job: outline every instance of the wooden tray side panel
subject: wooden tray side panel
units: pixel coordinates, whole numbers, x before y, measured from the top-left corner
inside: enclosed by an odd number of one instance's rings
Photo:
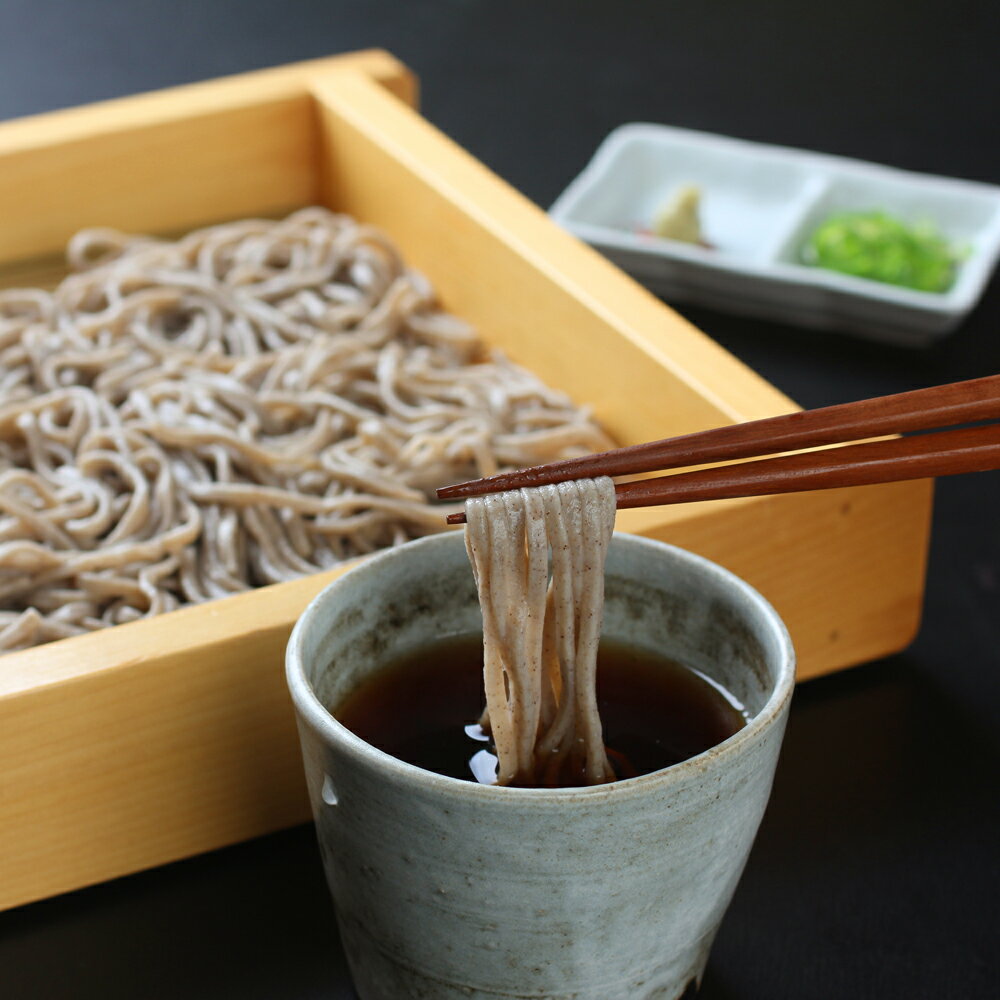
[[[284,682],[284,646],[295,619],[311,598],[342,569],[7,657],[0,688],[0,909],[196,854],[305,820],[308,814],[293,715]],[[919,543],[931,484],[921,482],[687,507],[684,517],[657,518],[655,510],[621,512],[618,527],[676,544],[720,562],[755,585],[777,607],[795,639],[802,679],[885,654],[906,645],[918,628],[925,552]]]
[[[309,62],[0,124],[0,264],[60,252],[74,232],[88,226],[111,226],[138,233],[178,232],[225,219],[280,214],[319,200],[320,181],[317,169],[318,121],[308,86],[313,76],[336,76],[339,72],[364,73],[373,85],[405,101],[417,100],[413,75],[388,54],[375,51]]]
[[[309,813],[293,712],[284,679],[284,650],[292,625],[308,601],[345,568],[16,654],[6,656],[0,686],[0,909],[196,854],[304,821]]]
[[[143,233],[192,228],[223,218],[282,212],[316,199],[318,189],[314,163],[316,125],[311,100],[302,95],[261,102],[249,97],[244,106],[208,108],[193,116],[146,124],[132,129],[101,134],[0,157],[0,260],[43,254],[61,246],[81,227],[105,226]]]
[[[796,409],[793,403],[590,249],[552,225],[547,216],[413,112],[360,75],[342,74],[317,80],[312,87],[322,110],[321,151],[326,164],[325,202],[389,231],[408,261],[428,275],[448,309],[473,321],[487,340],[497,343],[516,361],[526,364],[551,385],[572,386],[573,396],[592,405],[596,415],[621,444]],[[608,365],[613,358],[616,377],[609,378]]]
[[[803,680],[894,653],[908,645],[916,634],[921,618],[933,482],[920,481],[713,503],[690,504],[682,517],[664,518],[661,509],[623,511],[618,515],[617,528],[676,544],[722,564],[757,588],[775,607],[787,625],[796,649],[798,679]]]

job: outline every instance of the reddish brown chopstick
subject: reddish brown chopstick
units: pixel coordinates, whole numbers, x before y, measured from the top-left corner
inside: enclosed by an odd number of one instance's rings
[[[483,479],[438,490],[439,497],[448,499],[598,475],[622,475],[853,441],[908,430],[924,430],[1000,417],[1000,375],[715,429]],[[617,485],[618,507],[623,508],[831,488],[988,470],[1000,467],[1000,424],[925,435],[850,446],[686,473]],[[448,516],[448,523],[463,523],[464,513]]]
[[[977,379],[747,422],[565,460],[441,488],[436,492],[439,499],[453,499],[600,475],[627,475],[778,453],[905,432],[946,427],[969,422],[1000,418],[1000,374]]]
[[[1000,423],[985,426],[854,445],[813,453],[799,454],[616,485],[619,509],[635,507],[826,489],[941,476],[1000,468]]]

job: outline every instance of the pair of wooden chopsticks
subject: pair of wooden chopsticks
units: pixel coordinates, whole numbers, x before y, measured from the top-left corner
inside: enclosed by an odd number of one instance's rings
[[[840,443],[840,447],[616,484],[618,509],[823,489],[941,476],[1000,468],[1000,423],[944,431],[940,428],[1000,418],[1000,374],[977,379],[753,421],[632,446],[448,486],[436,491],[440,499],[457,499],[587,477],[628,475],[781,453]],[[865,443],[847,444],[886,435],[932,430],[936,432]],[[447,523],[464,523],[464,512],[447,516]]]

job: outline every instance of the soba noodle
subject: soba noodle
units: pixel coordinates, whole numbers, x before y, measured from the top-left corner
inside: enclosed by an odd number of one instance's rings
[[[602,783],[615,778],[604,747],[596,697],[596,657],[602,622],[605,560],[615,520],[615,494],[612,479],[603,477],[473,498],[466,502],[466,544],[478,588],[484,623],[484,672],[487,706],[481,725],[490,731],[498,755],[498,784],[527,786]],[[549,581],[549,550],[553,569]]]
[[[130,237],[106,229],[81,232],[68,245],[72,273],[52,292],[33,289],[0,292],[0,649],[14,649],[126,621],[324,569],[343,559],[441,529],[444,514],[427,499],[443,483],[606,447],[606,439],[581,410],[497,354],[486,355],[469,326],[436,308],[431,288],[378,230],[314,207],[279,221],[250,220],[206,228],[173,243]]]

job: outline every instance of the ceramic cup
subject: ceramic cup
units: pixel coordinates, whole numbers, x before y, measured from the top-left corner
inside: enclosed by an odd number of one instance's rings
[[[772,607],[751,587],[716,564],[671,546],[626,534],[614,536],[607,564],[604,634],[660,651],[716,679],[746,706],[752,718],[744,729],[709,751],[662,771],[602,786],[551,790],[483,786],[427,772],[372,748],[337,722],[329,710],[388,660],[441,636],[480,629],[478,600],[461,534],[450,533],[413,542],[372,557],[331,584],[309,605],[293,631],[287,651],[287,677],[295,706],[319,844],[355,986],[362,1000],[512,1000],[673,1000],[701,976],[712,940],[741,873],[769,795],[793,686],[794,655],[786,629]]]

